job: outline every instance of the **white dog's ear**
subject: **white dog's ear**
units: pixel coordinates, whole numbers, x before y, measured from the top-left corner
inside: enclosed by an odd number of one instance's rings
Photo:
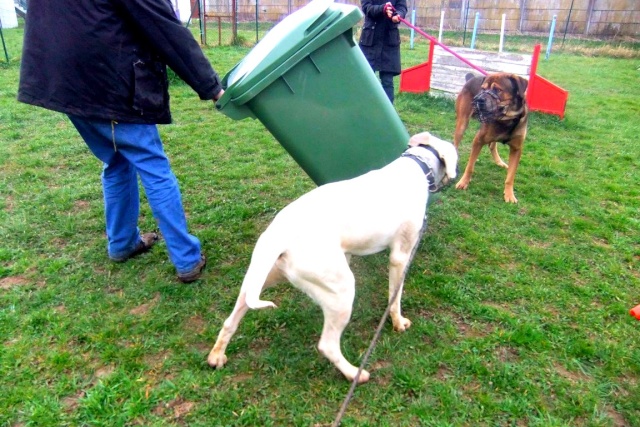
[[[430,145],[429,143],[431,138],[431,134],[428,132],[422,132],[411,137],[408,144],[410,147],[414,147],[420,145]]]
[[[431,136],[430,139],[429,144],[437,150],[440,158],[445,165],[445,170],[446,174],[451,181],[457,176],[458,153],[454,146],[451,142],[445,141],[435,137]]]
[[[457,175],[458,153],[454,146],[448,142],[443,143],[445,144],[440,144],[445,147],[439,151],[440,157],[443,162],[444,162],[447,176],[451,180],[455,179]]]

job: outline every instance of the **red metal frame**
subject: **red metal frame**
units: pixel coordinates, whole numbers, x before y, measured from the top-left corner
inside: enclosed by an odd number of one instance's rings
[[[541,46],[539,43],[534,48],[534,52],[530,69],[529,81],[527,91],[527,103],[530,110],[557,115],[563,120],[569,92],[565,90],[540,76],[536,73],[537,69]]]
[[[433,62],[434,42],[432,39],[430,43],[429,57],[427,62],[415,66],[401,71],[400,80],[400,86],[399,91],[404,92],[421,93],[430,91],[430,86]]]

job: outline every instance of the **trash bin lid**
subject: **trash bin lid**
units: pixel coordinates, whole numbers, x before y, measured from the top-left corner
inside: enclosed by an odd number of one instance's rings
[[[235,99],[252,89],[259,82],[264,89],[270,83],[263,81],[275,70],[289,60],[298,52],[321,35],[323,40],[331,40],[354,26],[363,16],[360,10],[356,6],[336,3],[332,0],[313,0],[309,4],[288,16],[267,33],[265,37],[224,77],[222,84],[225,89],[224,99],[218,100],[218,108],[222,108],[228,101]],[[279,75],[272,75],[273,81],[288,70],[280,70]],[[290,70],[298,61],[288,64]]]

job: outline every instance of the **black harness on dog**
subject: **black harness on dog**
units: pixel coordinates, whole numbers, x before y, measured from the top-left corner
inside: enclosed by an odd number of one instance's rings
[[[435,178],[433,172],[429,166],[420,158],[410,153],[404,152],[400,157],[407,157],[413,159],[421,168],[428,182],[430,192],[437,192],[438,190],[435,182]],[[442,164],[444,164],[439,154],[432,146],[420,144],[418,146],[426,149],[433,153],[440,162]]]

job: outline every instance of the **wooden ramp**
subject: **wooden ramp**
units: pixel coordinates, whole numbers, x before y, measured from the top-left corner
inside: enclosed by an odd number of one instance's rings
[[[465,82],[465,75],[470,72],[480,75],[462,61],[438,46],[435,46],[433,57],[433,65],[431,77],[431,88],[442,92],[447,96],[455,96],[462,88]],[[497,72],[506,72],[515,74],[528,79],[533,55],[509,53],[486,52],[467,48],[450,48],[474,64],[490,73]]]

